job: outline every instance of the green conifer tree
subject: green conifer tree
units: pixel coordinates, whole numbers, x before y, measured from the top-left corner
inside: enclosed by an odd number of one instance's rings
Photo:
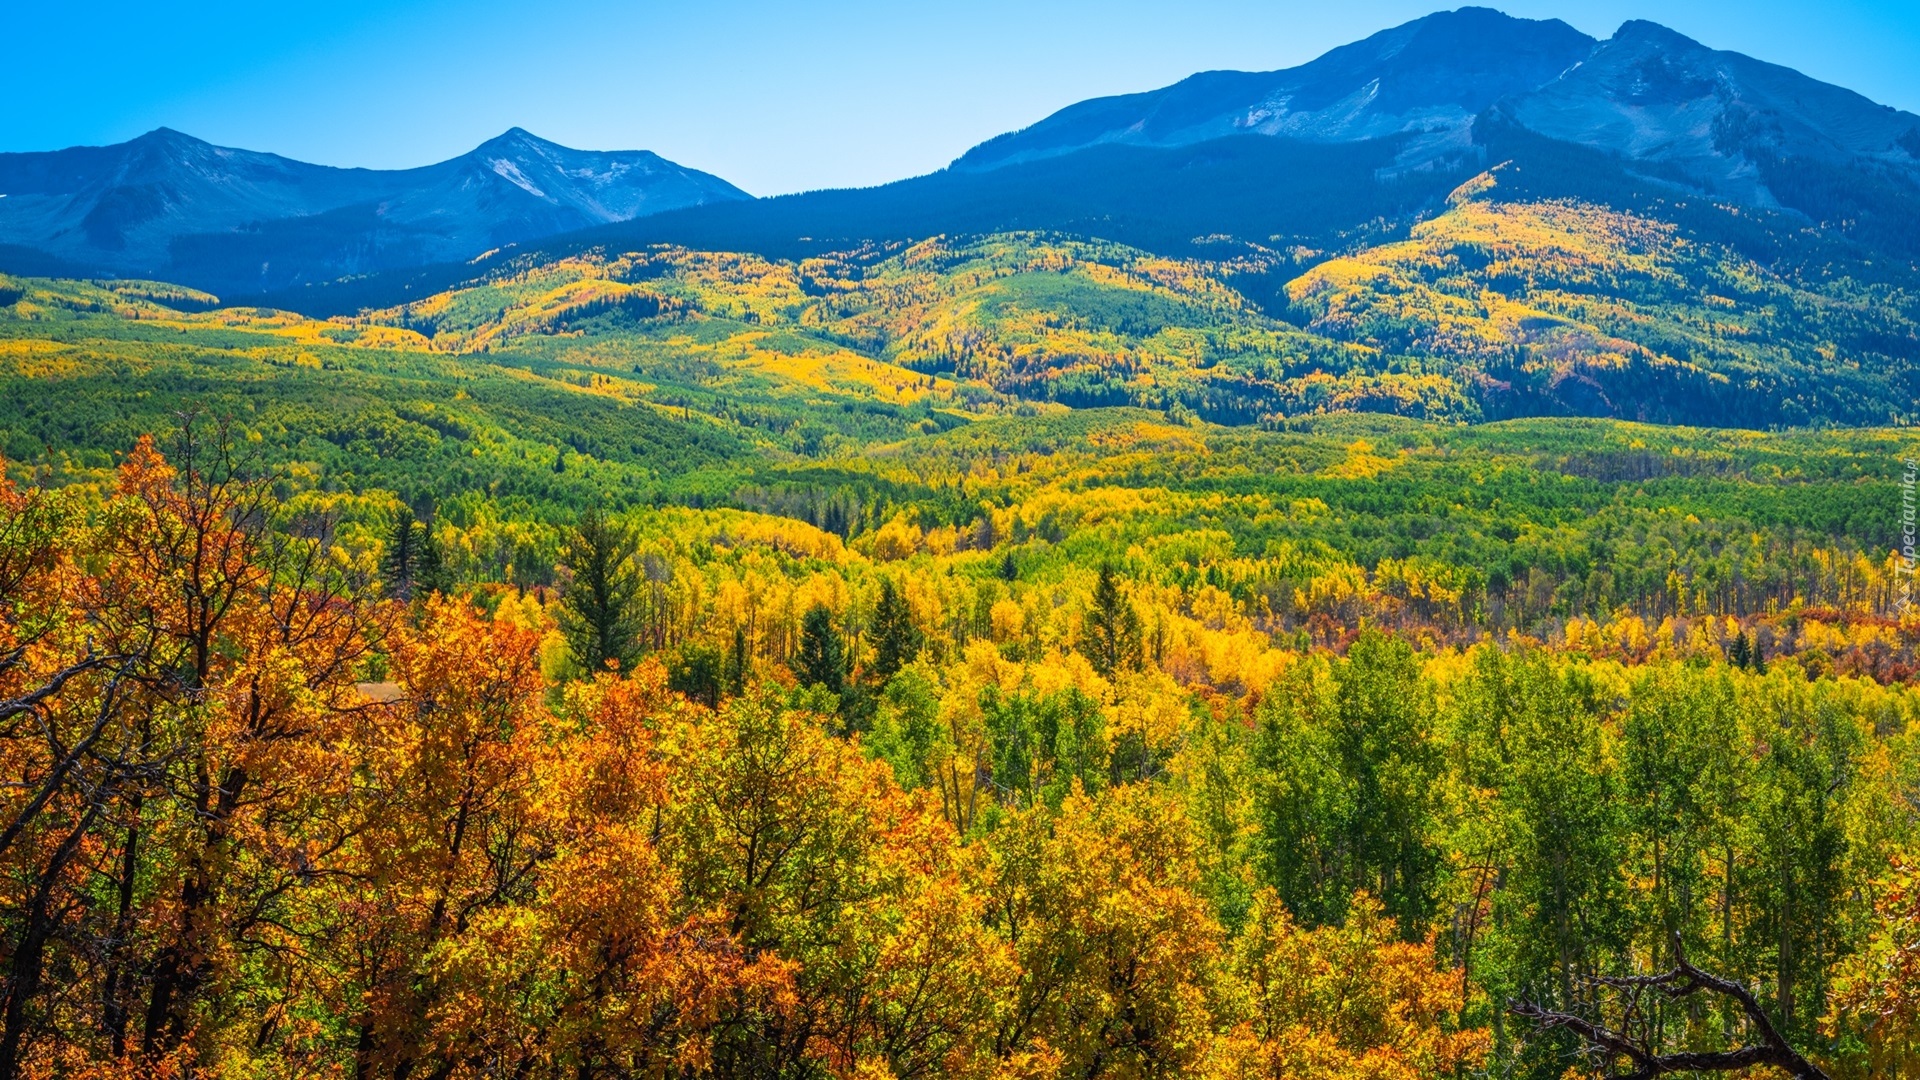
[[[743,693],[751,666],[751,656],[744,628],[735,627],[732,642],[727,661],[726,681],[728,694],[737,696]]]
[[[883,577],[874,615],[873,634],[875,657],[872,670],[874,683],[883,684],[902,668],[918,656],[924,641],[922,633],[913,621],[909,604],[890,578]]]
[[[1131,604],[1121,593],[1111,564],[1102,564],[1092,603],[1084,624],[1080,648],[1101,675],[1110,678],[1117,670],[1137,668],[1140,661],[1142,631],[1140,621]]]
[[[623,670],[631,666],[639,654],[640,622],[636,601],[642,583],[631,562],[638,545],[629,531],[591,507],[583,513],[563,549],[563,557],[574,576],[562,598],[559,625],[574,658],[584,671],[594,674],[606,668],[611,660]]]
[[[1749,666],[1751,658],[1751,648],[1749,640],[1744,632],[1737,632],[1727,648],[1729,663],[1734,667],[1744,669]]]
[[[411,509],[404,507],[395,514],[381,559],[381,571],[387,596],[398,599],[410,599],[413,595],[419,560],[419,526]]]
[[[803,686],[821,686],[831,693],[840,694],[845,689],[846,665],[845,646],[835,626],[831,611],[824,605],[816,604],[803,618],[800,647],[791,664],[793,671]]]
[[[423,522],[418,525],[416,544],[417,552],[414,576],[414,586],[417,594],[423,596],[438,593],[444,594],[451,592],[454,584],[451,569],[446,566],[440,545],[434,537],[430,525]]]

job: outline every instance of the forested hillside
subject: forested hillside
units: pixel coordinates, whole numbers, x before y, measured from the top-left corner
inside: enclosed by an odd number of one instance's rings
[[[206,337],[218,325],[288,362],[468,373],[509,368],[594,389],[597,397],[696,411],[750,440],[816,454],[828,432],[858,438],[901,432],[932,416],[1049,406],[1144,406],[1226,424],[1269,424],[1326,412],[1380,412],[1449,422],[1560,415],[1746,427],[1905,423],[1912,413],[1920,336],[1913,271],[1722,208],[1644,206],[1635,211],[1538,196],[1527,170],[1496,169],[1459,188],[1441,213],[1398,234],[1359,238],[1341,250],[1227,247],[1218,261],[1168,258],[1106,242],[1027,232],[871,246],[796,261],[663,247],[617,254],[598,249],[567,257],[503,256],[469,269],[468,281],[414,302],[321,321],[247,308],[189,316],[214,299],[142,298],[138,283],[80,287],[11,279],[0,334],[90,342],[143,367],[156,361],[153,326],[167,324],[183,360],[204,342],[233,359],[240,337]],[[821,393],[839,402],[838,418],[797,406]],[[56,443],[24,416],[9,427],[47,445]]]

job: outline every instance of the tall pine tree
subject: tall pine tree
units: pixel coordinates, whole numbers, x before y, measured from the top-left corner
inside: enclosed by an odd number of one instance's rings
[[[1101,675],[1110,678],[1117,670],[1136,668],[1140,661],[1142,632],[1139,618],[1132,605],[1121,592],[1111,564],[1102,564],[1092,603],[1084,621],[1080,648]]]
[[[733,632],[731,647],[727,657],[726,672],[727,692],[736,696],[744,692],[747,679],[751,671],[752,657],[744,628],[736,626]]]
[[[452,570],[446,566],[441,548],[435,539],[430,525],[422,521],[419,526],[416,541],[417,554],[413,576],[414,587],[417,594],[422,596],[451,592],[454,584]]]
[[[835,625],[831,611],[824,604],[815,604],[803,618],[800,647],[791,664],[794,673],[803,686],[822,686],[831,693],[840,694],[845,689],[846,665],[845,646]]]
[[[903,667],[917,658],[923,643],[923,635],[913,621],[909,604],[891,579],[883,576],[879,598],[876,603],[872,630],[875,649],[872,681],[882,685]]]
[[[629,531],[591,507],[582,514],[562,553],[574,576],[562,598],[559,625],[575,661],[588,673],[603,671],[611,661],[623,669],[631,667],[639,653],[640,622],[636,602],[642,582],[631,562],[638,545]]]
[[[411,508],[402,507],[395,515],[381,559],[381,570],[387,595],[397,599],[410,599],[413,595],[420,560],[419,541],[421,530]]]

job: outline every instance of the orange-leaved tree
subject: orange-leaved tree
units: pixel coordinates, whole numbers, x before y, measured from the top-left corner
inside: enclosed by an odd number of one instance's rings
[[[438,940],[425,958],[434,998],[425,1011],[445,1075],[698,1075],[710,1066],[713,1036],[726,1009],[742,998],[757,999],[786,990],[788,968],[769,957],[751,958],[728,927],[725,911],[688,903],[676,869],[658,841],[670,807],[667,763],[659,750],[663,730],[670,733],[692,708],[667,690],[663,667],[649,660],[624,680],[609,676],[570,688],[562,718],[553,722],[520,785],[531,797],[524,807],[525,859],[504,869],[526,873],[527,883],[513,894],[485,898]]]
[[[1920,1076],[1920,868],[1908,861],[1897,861],[1874,904],[1876,924],[1865,949],[1842,960],[1823,1025],[1830,1036],[1857,1036],[1865,1045],[1864,1061],[1834,1062],[1835,1076],[1869,1076],[1911,1080]]]
[[[1406,943],[1377,901],[1363,893],[1354,896],[1344,925],[1306,929],[1295,923],[1273,889],[1257,892],[1232,960],[1249,1034],[1258,1042],[1259,1075],[1288,1080],[1407,1080],[1446,1075],[1481,1063],[1491,1045],[1487,1029],[1460,1027],[1461,987],[1457,976],[1436,966],[1433,941]]]
[[[27,781],[0,798],[9,804],[3,858],[13,890],[0,904],[7,942],[6,1033],[0,1040],[0,1076],[76,1059],[165,1063],[213,1057],[224,1035],[236,1027],[255,1035],[276,991],[262,973],[277,966],[288,943],[292,896],[341,848],[340,811],[351,795],[351,763],[340,753],[356,704],[355,671],[382,635],[383,613],[331,553],[326,522],[278,522],[268,482],[245,471],[220,431],[209,439],[189,418],[170,463],[144,438],[123,463],[112,496],[82,517],[65,498],[8,491],[0,506],[9,662],[4,743],[10,773]]]

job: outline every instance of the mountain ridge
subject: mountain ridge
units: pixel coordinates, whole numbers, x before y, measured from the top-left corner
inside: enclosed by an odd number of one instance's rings
[[[1597,41],[1561,21],[1516,19],[1489,8],[1467,7],[1420,18],[1335,49],[1294,68],[1266,72],[1206,71],[1159,90],[1084,101],[1067,107],[1030,126],[983,142],[954,161],[954,169],[982,170],[1059,154],[1107,142],[1162,146],[1183,145],[1235,134],[1257,134],[1320,141],[1347,141],[1403,133],[1456,135],[1478,114],[1505,95],[1543,84],[1590,54]],[[1057,140],[1093,130],[1103,121],[1109,126],[1073,145]]]
[[[1161,89],[1075,103],[1025,128],[986,140],[958,157],[952,170],[982,172],[1113,143],[1169,147],[1234,136],[1285,137],[1326,144],[1412,135],[1381,174],[1469,164],[1477,120],[1492,112],[1548,138],[1614,153],[1628,161],[1658,164],[1687,191],[1800,214],[1816,221],[1850,214],[1803,190],[1832,177],[1801,178],[1799,172],[1864,171],[1920,194],[1920,118],[1783,66],[1708,46],[1649,20],[1630,20],[1603,42],[1558,21],[1517,19],[1490,8],[1469,7],[1431,14],[1328,52],[1303,65],[1269,72],[1206,71]]]
[[[110,273],[164,276],[175,270],[191,284],[245,292],[349,274],[470,257],[491,248],[688,205],[751,198],[719,177],[675,164],[648,151],[579,151],[542,140],[517,126],[458,157],[408,170],[374,170],[315,165],[273,154],[223,147],[163,127],[118,145],[0,156],[0,244],[36,249],[50,256]]]
[[[1714,49],[1648,20],[1631,20],[1575,69],[1533,93],[1495,105],[1527,128],[1554,139],[1613,150],[1629,160],[1669,163],[1700,182],[1702,191],[1763,207],[1797,209],[1769,187],[1765,174],[1770,161],[1801,159],[1829,167],[1883,165],[1920,179],[1920,116],[1879,104],[1851,90],[1740,53]]]
[[[1588,200],[1639,213],[1678,215],[1737,246],[1751,241],[1776,250],[1811,224],[1803,252],[1851,247],[1850,272],[1870,271],[1877,252],[1903,264],[1920,255],[1920,118],[1785,68],[1707,47],[1658,24],[1629,22],[1605,42],[1558,22],[1515,19],[1488,8],[1466,8],[1410,21],[1281,72],[1203,72],[1159,90],[1084,101],[973,147],[944,170],[869,188],[820,191],[678,210],[544,240],[532,250],[559,257],[597,247],[631,250],[657,243],[789,257],[946,236],[1035,229],[1112,240],[1175,257],[1211,258],[1222,242],[1247,247],[1340,249],[1439,213],[1455,185],[1502,162],[1517,161],[1498,197]],[[273,293],[271,302],[320,315],[386,306],[473,276],[450,264],[404,279],[370,279]],[[1706,133],[1688,144],[1690,123]]]

